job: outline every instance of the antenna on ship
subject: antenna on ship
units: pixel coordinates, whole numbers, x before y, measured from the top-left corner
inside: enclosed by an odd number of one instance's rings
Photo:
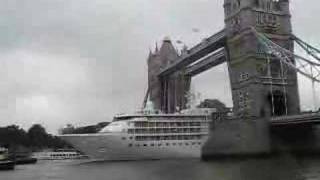
[[[201,93],[195,91],[194,87],[192,85],[189,91],[186,95],[187,101],[187,108],[191,109],[195,109],[197,104],[200,99],[201,101]]]
[[[143,111],[146,107],[148,101],[149,95],[149,87],[148,87],[144,98],[141,110]]]

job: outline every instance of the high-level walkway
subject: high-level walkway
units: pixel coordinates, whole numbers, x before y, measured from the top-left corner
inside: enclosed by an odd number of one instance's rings
[[[209,54],[221,48],[225,47],[226,41],[226,33],[224,29],[219,32],[206,39],[192,48],[188,50],[188,53],[181,55],[178,60],[164,69],[158,74],[160,77],[164,77],[169,75],[175,72],[185,68],[187,66],[195,62]]]

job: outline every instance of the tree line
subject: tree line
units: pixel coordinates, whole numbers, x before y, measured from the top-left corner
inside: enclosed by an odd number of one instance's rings
[[[15,149],[20,148],[21,150],[21,147],[34,151],[49,148],[54,149],[65,148],[70,147],[70,145],[66,143],[66,142],[57,137],[47,133],[44,127],[39,124],[35,124],[26,131],[18,126],[16,125],[12,125],[4,127],[0,127],[0,146],[5,147],[11,149]]]

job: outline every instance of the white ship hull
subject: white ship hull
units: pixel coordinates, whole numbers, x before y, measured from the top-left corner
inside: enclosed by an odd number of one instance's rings
[[[59,136],[71,144],[77,149],[83,152],[83,153],[96,160],[131,160],[154,159],[179,158],[199,158],[201,155],[201,148],[207,138],[205,138],[198,140],[173,140],[151,141],[142,141],[130,140],[128,134],[124,133],[112,134],[102,134],[99,133],[95,134],[89,134],[65,135]]]
[[[60,137],[70,143],[73,147],[92,158],[99,160],[130,160],[153,159],[178,158],[197,158],[201,157],[201,149],[208,137],[209,127],[209,110],[207,113],[189,114],[142,114],[122,115],[116,116],[112,122],[97,133],[95,134],[69,134],[61,135]]]

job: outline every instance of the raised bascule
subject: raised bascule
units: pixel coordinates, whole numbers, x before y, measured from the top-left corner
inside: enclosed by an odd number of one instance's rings
[[[186,95],[189,90],[192,77],[223,63],[227,63],[228,67],[233,103],[233,116],[229,117],[222,113],[212,114],[213,121],[209,139],[203,149],[202,153],[204,158],[214,157],[224,155],[256,155],[269,153],[275,151],[320,152],[320,132],[317,131],[316,124],[320,122],[320,113],[301,113],[300,106],[297,75],[298,73],[311,80],[313,84],[320,82],[320,51],[297,37],[293,35],[290,15],[289,0],[224,0],[225,28],[190,49],[184,49],[179,55],[169,39],[164,40],[160,49],[156,48],[155,52],[150,52],[148,60],[148,90],[146,98],[153,102],[156,109],[166,113],[172,113],[185,108],[187,103]],[[295,42],[311,56],[312,60],[294,54],[294,46]]]

